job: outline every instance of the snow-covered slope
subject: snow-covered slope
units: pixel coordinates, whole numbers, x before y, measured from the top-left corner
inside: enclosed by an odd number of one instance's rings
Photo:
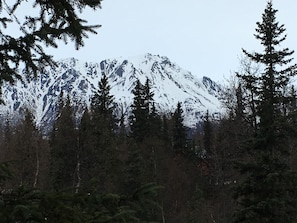
[[[64,95],[69,95],[73,104],[75,104],[77,109],[76,114],[81,115],[83,109],[90,104],[91,97],[98,87],[98,83],[103,73],[108,76],[111,87],[111,92],[115,97],[115,101],[119,112],[123,111],[129,114],[130,106],[133,99],[132,90],[135,86],[135,82],[138,78],[143,84],[148,77],[151,82],[157,109],[161,113],[169,113],[174,111],[178,102],[182,102],[186,125],[192,127],[203,118],[207,110],[214,116],[219,116],[221,109],[222,90],[219,85],[206,77],[198,78],[194,76],[188,71],[184,70],[167,58],[156,55],[146,54],[146,55],[130,58],[109,59],[97,63],[85,62],[79,61],[73,58],[60,61],[55,68],[48,67],[46,71],[40,75],[38,79],[27,82],[18,82],[13,86],[5,85],[3,89],[3,98],[6,104],[0,106],[0,117],[21,114],[24,108],[29,108],[34,114],[36,123],[41,127],[46,126],[54,120],[57,109],[57,101],[62,90]]]

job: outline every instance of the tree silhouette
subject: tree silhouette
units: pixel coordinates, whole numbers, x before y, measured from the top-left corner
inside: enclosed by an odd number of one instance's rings
[[[296,74],[296,65],[288,65],[293,59],[289,57],[294,53],[287,48],[279,50],[277,48],[286,38],[284,25],[280,25],[276,20],[276,11],[272,5],[272,1],[268,1],[267,6],[262,16],[262,22],[257,22],[257,25],[255,37],[260,41],[264,48],[263,53],[249,53],[243,49],[243,51],[250,59],[263,65],[263,72],[258,76],[248,75],[239,75],[245,86],[250,86],[249,91],[253,92],[255,99],[256,124],[254,133],[249,144],[250,160],[240,166],[241,173],[245,174],[245,178],[238,186],[235,194],[240,205],[240,209],[236,213],[235,222],[296,222],[296,174],[290,169],[287,161],[289,152],[289,133],[288,118],[283,109],[288,102],[288,97],[286,93],[290,77]]]

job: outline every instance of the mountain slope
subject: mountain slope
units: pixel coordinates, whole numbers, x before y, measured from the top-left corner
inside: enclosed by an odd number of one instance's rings
[[[152,89],[157,108],[160,113],[169,113],[173,112],[177,105],[178,101],[182,102],[184,111],[186,125],[192,127],[202,119],[208,109],[211,115],[216,116],[220,114],[221,108],[222,91],[219,85],[218,85],[207,77],[199,78],[194,77],[191,73],[181,68],[166,57],[162,57],[157,55],[145,54],[147,55],[124,59],[122,58],[105,60],[98,63],[82,62],[73,58],[64,60],[58,62],[58,67],[49,67],[35,80],[21,82],[17,82],[14,86],[5,85],[3,89],[3,98],[6,104],[0,106],[0,116],[3,117],[22,114],[24,108],[27,107],[34,113],[36,123],[42,128],[52,122],[56,119],[57,104],[61,92],[65,95],[69,94],[73,104],[77,105],[76,115],[79,117],[85,107],[90,105],[91,98],[97,87],[102,74],[105,73],[109,79],[109,83],[111,86],[111,92],[115,97],[115,101],[117,105],[117,115],[121,112],[129,113],[131,104],[133,100],[132,90],[137,79],[144,83],[147,77],[151,81]]]

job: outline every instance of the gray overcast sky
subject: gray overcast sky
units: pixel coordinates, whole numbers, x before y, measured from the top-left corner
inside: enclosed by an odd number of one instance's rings
[[[262,49],[254,36],[257,21],[261,21],[261,17],[266,5],[266,0],[150,0],[103,0],[102,9],[95,12],[91,11],[84,14],[91,24],[101,24],[102,26],[98,31],[98,35],[90,35],[89,39],[85,41],[85,47],[77,51],[73,50],[74,46],[70,44],[66,47],[62,46],[54,52],[57,59],[73,57],[86,61],[98,62],[104,59],[135,56],[150,53],[165,56],[185,69],[190,71],[198,77],[207,76],[217,81],[227,78],[239,68],[239,58],[242,54],[241,48],[251,51],[258,51]],[[292,50],[297,51],[297,0],[273,0],[274,8],[278,9],[277,20],[281,24],[285,24],[286,32],[288,36],[282,47],[288,47]],[[297,58],[297,52],[293,56]]]

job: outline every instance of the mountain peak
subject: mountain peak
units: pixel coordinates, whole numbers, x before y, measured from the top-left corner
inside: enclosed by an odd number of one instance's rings
[[[72,103],[77,107],[77,116],[79,117],[85,107],[89,106],[93,94],[97,89],[102,74],[106,74],[109,80],[111,87],[111,92],[114,96],[118,115],[122,112],[129,114],[133,96],[132,91],[138,79],[143,85],[147,78],[151,81],[152,89],[157,110],[161,113],[169,114],[173,112],[178,102],[182,102],[185,118],[185,124],[190,127],[194,127],[197,122],[201,121],[207,110],[213,115],[219,114],[221,109],[220,97],[222,97],[222,92],[220,86],[207,77],[199,78],[193,76],[190,72],[183,69],[164,56],[148,54],[139,56],[126,58],[108,59],[104,60],[99,63],[93,63],[81,61],[74,58],[65,59],[58,62],[58,67],[46,69],[44,73],[40,74],[38,79],[29,83],[23,82],[18,82],[13,86],[5,85],[3,89],[3,97],[6,101],[6,106],[0,105],[0,116],[4,117],[4,114],[19,114],[23,107],[31,108],[34,113],[37,124],[42,127],[47,125],[55,120],[57,109],[56,105],[61,91],[71,96]]]

